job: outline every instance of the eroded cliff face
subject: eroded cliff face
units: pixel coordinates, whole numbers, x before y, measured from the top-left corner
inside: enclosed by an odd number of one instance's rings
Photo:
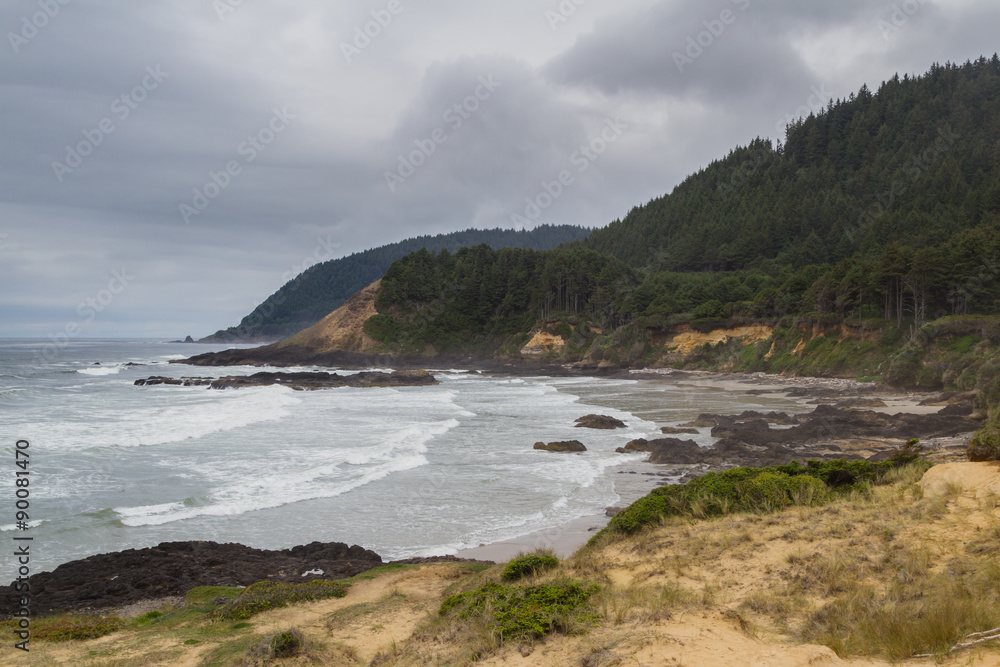
[[[364,332],[363,328],[366,321],[377,313],[375,303],[381,284],[380,279],[355,294],[342,306],[325,317],[318,323],[302,331],[279,343],[279,347],[299,346],[308,348],[318,353],[333,351],[368,353],[378,351],[380,345]]]

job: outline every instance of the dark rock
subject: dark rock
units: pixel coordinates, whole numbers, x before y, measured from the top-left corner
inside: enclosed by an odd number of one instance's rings
[[[647,440],[641,438],[629,442],[625,447],[617,448],[616,453],[632,453],[653,451],[648,446],[649,444]]]
[[[975,410],[974,405],[972,401],[965,401],[961,402],[950,404],[939,410],[937,414],[943,416],[972,416]]]
[[[684,434],[695,435],[699,434],[698,429],[692,428],[668,427],[662,427],[661,432],[665,435],[679,435]]]
[[[213,542],[172,542],[145,549],[132,549],[116,553],[102,554],[60,565],[54,571],[35,574],[29,579],[32,595],[32,612],[46,614],[116,607],[143,600],[183,595],[196,586],[246,586],[265,580],[289,583],[300,583],[318,579],[336,579],[350,577],[383,564],[381,557],[370,550],[341,543],[313,543],[279,551],[260,550],[238,544],[221,544]],[[323,575],[302,575],[313,570],[323,570]]]
[[[665,438],[651,441],[646,446],[651,453],[648,461],[652,463],[667,464],[686,464],[703,462],[707,448],[702,447],[692,440],[682,440],[674,438]]]
[[[612,517],[616,516],[627,509],[623,507],[606,507],[605,513],[607,517]]]
[[[576,427],[605,430],[609,430],[627,428],[626,424],[620,420],[609,416],[603,415],[590,414],[576,419]]]
[[[207,386],[212,389],[223,389],[282,385],[298,391],[345,387],[377,387],[422,386],[439,384],[436,378],[426,371],[413,370],[388,373],[371,371],[343,376],[335,373],[317,372],[284,373],[262,372],[247,376],[231,376],[215,379],[202,377],[180,378],[153,377],[134,381],[135,386],[173,385],[178,386]]]
[[[533,449],[538,450],[561,453],[566,453],[583,452],[587,451],[586,447],[579,441],[574,440],[572,441],[553,442],[548,444],[541,442],[536,442]]]
[[[834,405],[839,409],[876,408],[883,408],[888,406],[882,399],[859,397],[839,401]]]
[[[921,406],[944,406],[974,401],[979,394],[978,390],[967,392],[945,392],[936,396],[926,399],[918,404]]]
[[[699,447],[695,442],[669,438],[651,441],[637,440],[618,451],[626,452],[650,451],[649,462],[663,464],[693,464],[755,466],[784,465],[794,460],[803,463],[809,459],[828,460],[835,458],[855,459],[871,455],[872,451],[893,451],[912,438],[925,439],[954,436],[973,431],[979,426],[964,415],[950,414],[923,415],[905,414],[888,415],[865,410],[844,409],[821,404],[811,413],[788,419],[795,424],[792,428],[774,429],[767,421],[780,416],[749,412],[737,416],[701,415],[697,423],[712,424],[712,435],[720,440],[712,447]]]

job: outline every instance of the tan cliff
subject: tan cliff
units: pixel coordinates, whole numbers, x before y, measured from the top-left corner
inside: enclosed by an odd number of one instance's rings
[[[378,349],[378,343],[365,333],[363,329],[365,322],[377,313],[375,303],[381,284],[380,279],[353,295],[345,304],[325,317],[318,323],[281,342],[278,347],[299,346],[311,349],[318,353],[333,351],[340,351],[362,353],[372,352]]]

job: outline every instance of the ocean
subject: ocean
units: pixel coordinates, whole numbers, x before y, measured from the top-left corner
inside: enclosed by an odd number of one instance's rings
[[[252,374],[259,367],[200,368],[168,362],[222,347],[138,340],[77,340],[58,349],[39,340],[0,340],[0,434],[6,467],[0,534],[33,536],[32,569],[37,572],[94,554],[184,540],[212,540],[275,549],[316,541],[336,541],[362,545],[389,559],[446,554],[557,527],[637,499],[663,478],[619,473],[655,471],[641,456],[615,453],[631,439],[660,437],[659,427],[688,421],[703,412],[730,413],[751,409],[803,411],[794,400],[667,380],[485,376],[456,369],[433,369],[441,384],[432,387],[339,389],[300,393],[280,386],[219,391],[201,387],[134,387],[134,380],[156,375],[172,377]],[[15,442],[30,442],[30,524],[21,532],[15,523]],[[604,432],[573,427],[576,418],[594,412],[624,419],[629,428]],[[534,451],[533,443],[574,439],[583,441],[589,451],[571,455]],[[706,428],[693,438],[705,446],[714,442]]]

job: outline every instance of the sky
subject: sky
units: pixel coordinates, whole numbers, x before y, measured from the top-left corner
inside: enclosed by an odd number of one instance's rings
[[[309,265],[411,237],[478,227],[530,227],[544,223],[601,227],[671,190],[686,177],[758,136],[781,140],[785,123],[868,85],[873,90],[896,73],[923,74],[934,62],[960,62],[999,51],[1000,3],[965,0],[473,0],[256,0],[144,0],[0,0],[0,321],[0,337],[200,337],[237,323],[268,295]]]

